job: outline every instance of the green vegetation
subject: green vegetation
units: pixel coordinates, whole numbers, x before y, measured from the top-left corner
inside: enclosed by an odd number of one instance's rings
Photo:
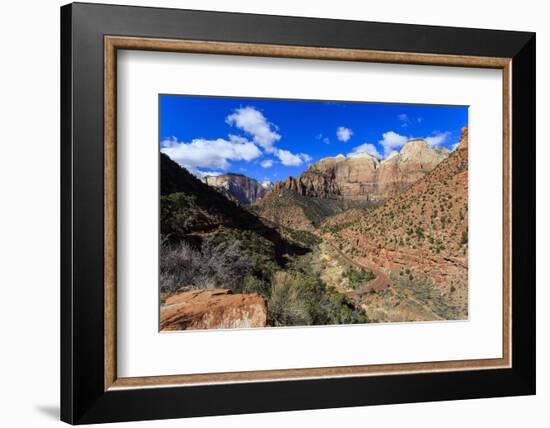
[[[415,279],[410,277],[406,278],[396,276],[391,280],[394,280],[394,289],[400,294],[403,301],[412,299],[420,305],[442,319],[449,320],[460,319],[459,308],[451,303],[441,292],[428,278],[422,278],[418,276]],[[455,288],[453,292],[457,290]]]
[[[294,270],[276,272],[273,278],[272,293],[268,303],[268,312],[271,324],[275,326],[344,324],[360,323],[367,323],[368,319],[361,310],[356,309],[352,303],[343,295],[327,287],[318,276]]]
[[[285,231],[292,240],[300,244],[302,244],[310,248],[311,248],[321,243],[323,241],[319,237],[312,233],[308,231],[302,230],[286,229]]]
[[[369,281],[374,280],[376,276],[372,271],[364,269],[358,269],[354,267],[350,267],[344,272],[343,276],[348,279],[348,283],[350,288],[355,289],[361,288],[365,286]]]
[[[312,261],[311,252],[322,240],[311,232],[268,225],[256,215],[200,181],[166,157],[161,155],[162,165],[160,227],[161,231],[160,260],[160,290],[161,300],[175,293],[189,290],[218,288],[229,289],[234,293],[258,293],[266,300],[268,309],[268,323],[273,326],[345,324],[369,322],[362,309],[357,309],[349,299],[328,286],[321,280],[318,269]],[[317,202],[306,201],[312,212],[319,214],[318,221],[333,208],[323,211],[314,209]]]
[[[259,293],[267,300],[269,321],[274,326],[313,325],[364,323],[369,321],[362,310],[356,308],[345,296],[326,286],[312,266],[308,256],[298,256],[291,260],[286,269],[280,269],[277,264],[269,259],[261,243],[251,244],[245,241],[224,239],[230,235],[219,235],[214,238],[205,240],[200,248],[193,248],[189,243],[170,244],[166,239],[161,243],[160,290],[163,299],[175,292],[193,289],[222,288],[229,289],[236,293]],[[260,249],[260,253],[250,252],[252,248]]]

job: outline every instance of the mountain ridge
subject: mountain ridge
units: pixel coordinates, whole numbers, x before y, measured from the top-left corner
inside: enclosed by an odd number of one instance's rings
[[[350,200],[380,201],[402,190],[432,170],[435,166],[449,155],[448,151],[433,148],[423,139],[412,139],[405,144],[399,152],[393,151],[386,159],[381,160],[367,153],[363,152],[346,157],[342,155],[324,158],[310,165],[308,169],[296,178],[290,177],[275,184],[269,193],[274,193],[284,189],[296,192],[304,196]]]
[[[402,192],[372,210],[359,210],[353,213],[346,213],[326,219],[321,226],[325,237],[340,246],[343,250],[353,254],[357,260],[369,260],[400,278],[427,278],[460,309],[460,317],[467,317],[468,238],[468,129],[463,128],[458,148],[435,167],[431,172]]]
[[[207,175],[203,177],[202,181],[212,187],[225,190],[238,201],[243,204],[253,204],[264,196],[271,186],[267,183],[268,179],[260,182],[243,174],[233,173],[229,172],[224,174],[216,175]]]
[[[342,155],[324,158],[312,164],[298,178],[290,177],[275,184],[255,205],[255,209],[261,217],[286,226],[300,229],[313,230],[323,218],[356,207],[372,207],[401,192],[433,170],[441,161],[448,157],[448,152],[434,150],[425,140],[415,139],[405,144],[399,152],[392,152],[383,162],[368,153],[346,157]],[[328,209],[319,209],[320,201],[324,201]]]

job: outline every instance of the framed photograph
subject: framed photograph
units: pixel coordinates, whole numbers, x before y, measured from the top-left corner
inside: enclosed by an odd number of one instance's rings
[[[76,424],[535,394],[535,39],[534,33],[87,4],[76,4],[61,7],[62,248],[61,317],[61,419]]]

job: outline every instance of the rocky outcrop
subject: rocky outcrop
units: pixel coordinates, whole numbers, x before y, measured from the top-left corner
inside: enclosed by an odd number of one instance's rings
[[[378,170],[378,196],[383,199],[393,196],[407,188],[412,184],[420,179],[433,169],[444,159],[448,156],[448,151],[432,149],[425,140],[419,139],[409,141],[404,145],[399,153],[394,152],[395,154],[382,161]]]
[[[265,179],[267,180],[264,180],[259,183],[260,185],[263,189],[268,190],[272,188],[273,186],[273,184],[271,180]]]
[[[276,193],[282,190],[289,190],[304,196],[323,198],[341,199],[351,201],[378,201],[386,199],[405,189],[428,173],[444,159],[448,156],[449,151],[441,148],[433,149],[424,139],[416,139],[410,141],[403,146],[400,152],[393,152],[389,157],[382,161],[366,153],[362,153],[347,157],[341,155],[323,159],[313,164],[297,178],[290,177],[274,186],[271,192]]]
[[[238,201],[244,204],[252,204],[264,196],[267,190],[271,189],[271,182],[267,180],[260,183],[254,179],[253,179],[241,174],[228,173],[226,174],[215,176],[204,176],[203,181],[207,184],[216,188],[223,189]]]
[[[353,216],[343,214],[325,222],[326,237],[348,253],[352,253],[358,262],[370,261],[401,278],[427,278],[457,305],[465,315],[467,307],[468,281],[468,132],[464,127],[458,147],[429,173],[411,185],[404,191],[386,201],[375,209],[358,211]]]
[[[468,150],[468,127],[463,127],[461,131],[461,137],[459,141],[458,150]]]
[[[160,310],[160,331],[167,331],[197,329],[244,328],[265,327],[267,323],[267,306],[265,301],[258,293],[242,294],[231,294],[231,290],[223,289],[205,289],[180,292],[167,298]]]

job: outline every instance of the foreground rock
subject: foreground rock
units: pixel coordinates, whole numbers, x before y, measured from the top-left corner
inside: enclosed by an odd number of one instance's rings
[[[160,307],[160,331],[167,331],[198,329],[243,328],[265,327],[267,323],[267,307],[263,298],[258,293],[242,294],[231,294],[231,290],[221,289],[209,289],[182,292],[167,298],[165,304]]]

